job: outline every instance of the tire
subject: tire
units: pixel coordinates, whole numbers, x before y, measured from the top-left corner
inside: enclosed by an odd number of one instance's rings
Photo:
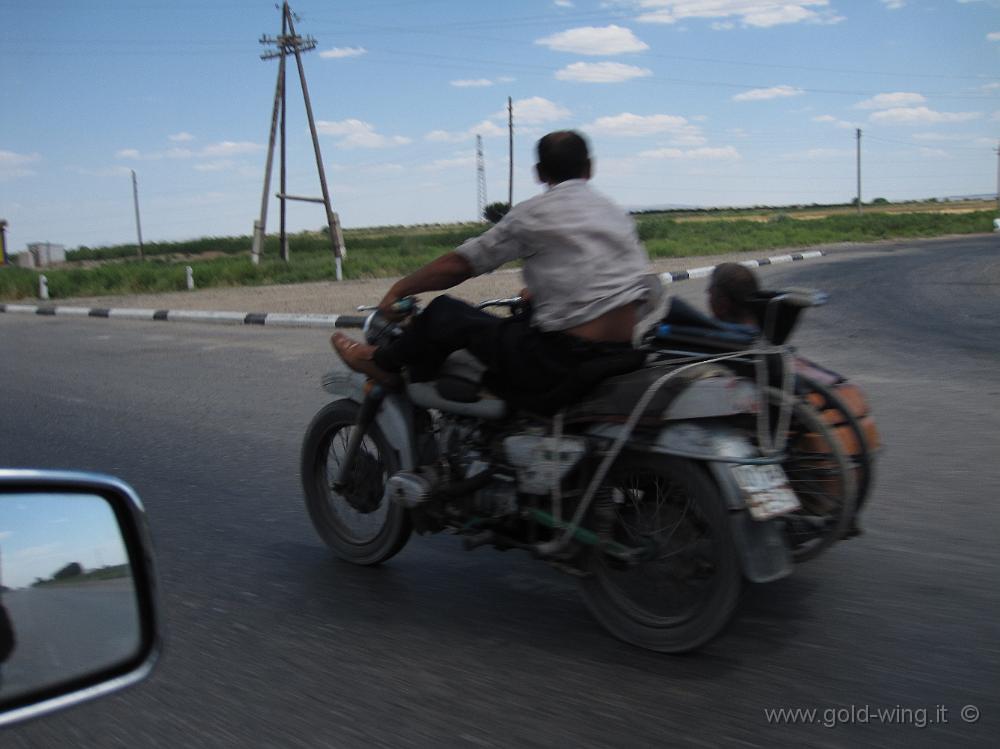
[[[730,527],[729,512],[717,486],[705,468],[692,460],[656,455],[624,454],[612,468],[604,487],[609,509],[595,524],[606,536],[627,546],[638,546],[651,537],[659,542],[649,551],[654,557],[630,566],[612,559],[595,547],[588,547],[582,589],[588,609],[604,627],[621,640],[646,649],[668,653],[680,653],[697,649],[719,634],[732,618],[742,589],[742,570]]]
[[[356,489],[342,495],[333,490],[332,484],[339,476],[338,458],[342,458],[355,424],[360,406],[353,401],[340,400],[329,404],[318,412],[307,429],[301,453],[301,477],[309,516],[318,534],[337,556],[351,563],[368,566],[378,564],[392,557],[402,549],[411,534],[411,524],[405,508],[382,498],[385,481],[399,468],[397,454],[376,424],[371,425],[361,445],[355,465],[354,476],[362,475]]]
[[[858,446],[858,451],[854,454],[847,454],[854,470],[856,489],[855,515],[862,510],[874,481],[874,470],[875,454],[868,436],[855,415],[835,390],[804,375],[799,375],[798,378],[806,395],[813,392],[823,400],[823,410],[831,409],[840,413],[843,422],[850,431]]]
[[[781,402],[790,403],[792,411],[786,448],[786,457],[781,465],[802,506],[799,510],[785,515],[786,536],[794,561],[799,562],[813,559],[843,537],[849,528],[854,515],[856,494],[853,466],[832,429],[828,426],[818,411],[806,402],[795,397],[787,401],[779,389],[768,388],[771,407],[775,410]]]

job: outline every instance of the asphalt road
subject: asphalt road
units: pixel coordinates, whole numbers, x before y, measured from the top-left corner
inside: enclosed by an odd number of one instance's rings
[[[331,559],[306,520],[297,474],[299,441],[311,416],[326,400],[318,379],[334,363],[323,332],[0,315],[0,465],[98,470],[118,475],[136,488],[148,508],[163,583],[168,642],[161,664],[147,682],[124,693],[9,730],[2,737],[4,747],[474,747],[803,746],[992,746],[1000,735],[1000,620],[997,490],[1000,485],[1000,240],[991,236],[861,250],[761,272],[766,285],[814,285],[832,292],[830,305],[810,312],[795,339],[802,352],[859,380],[872,400],[886,446],[863,535],[800,567],[790,579],[748,590],[733,626],[700,653],[682,657],[651,654],[613,640],[588,616],[572,580],[516,552],[463,552],[454,537],[414,538],[401,554],[379,569],[358,569]],[[767,709],[815,708],[813,723],[774,724]],[[700,303],[705,284],[692,280],[673,290]],[[965,705],[979,709],[978,722],[962,720]]]
[[[10,591],[4,594],[3,603],[7,609],[15,632],[16,648],[3,664],[0,697],[6,698],[45,688],[76,677],[81,677],[115,666],[135,657],[140,647],[140,622],[134,587],[130,578]]]

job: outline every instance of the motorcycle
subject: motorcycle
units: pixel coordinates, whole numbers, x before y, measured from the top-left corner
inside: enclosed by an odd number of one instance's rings
[[[307,429],[301,453],[301,474],[308,512],[319,535],[339,558],[360,565],[379,565],[400,551],[414,530],[422,534],[444,532],[460,535],[467,551],[483,546],[522,550],[578,578],[588,609],[607,630],[626,642],[655,651],[677,653],[697,649],[719,634],[734,614],[744,581],[767,583],[791,574],[794,562],[813,557],[845,534],[855,507],[855,482],[851,463],[828,426],[807,401],[795,395],[791,348],[784,344],[802,310],[825,301],[816,291],[774,292],[765,302],[764,334],[719,341],[707,329],[693,334],[668,314],[638,342],[648,357],[640,369],[604,380],[579,402],[550,418],[519,411],[481,388],[482,367],[467,351],[453,353],[433,382],[409,382],[393,391],[354,372],[335,370],[324,376],[322,385],[336,399],[318,412]],[[364,321],[364,337],[375,346],[400,332],[400,328],[375,309]],[[479,306],[516,310],[519,299],[490,300]],[[678,334],[697,343],[678,348]]]

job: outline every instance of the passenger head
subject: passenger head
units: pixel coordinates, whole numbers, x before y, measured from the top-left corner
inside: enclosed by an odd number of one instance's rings
[[[727,322],[756,325],[757,321],[749,302],[750,298],[760,290],[756,275],[748,267],[735,263],[722,263],[716,267],[712,274],[708,290],[709,306],[713,315],[720,320]]]
[[[589,179],[592,171],[587,142],[582,135],[574,131],[556,131],[543,136],[537,144],[538,161],[536,168],[540,180],[550,185],[555,185],[571,179]]]

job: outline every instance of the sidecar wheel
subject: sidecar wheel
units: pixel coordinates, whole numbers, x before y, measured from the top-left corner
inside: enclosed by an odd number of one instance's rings
[[[607,538],[629,547],[646,547],[648,551],[636,566],[617,561],[596,548],[589,549],[585,565],[590,575],[581,580],[584,597],[593,616],[615,636],[631,644],[654,651],[678,653],[697,649],[719,634],[731,619],[742,588],[742,571],[731,534],[728,512],[720,491],[704,467],[691,460],[670,457],[625,454],[614,465],[604,486],[606,507],[595,524]]]
[[[317,413],[306,432],[301,453],[301,477],[308,511],[314,527],[325,542],[338,557],[358,565],[376,565],[392,557],[402,549],[411,534],[411,524],[404,508],[382,498],[385,482],[398,468],[398,460],[395,452],[376,424],[372,424],[363,440],[349,485],[341,494],[332,487],[340,474],[340,465],[357,418],[359,407],[354,401],[341,400],[329,404]]]
[[[775,409],[782,403],[792,408],[784,460],[781,464],[790,485],[802,505],[800,509],[785,516],[786,538],[795,561],[800,562],[815,558],[844,536],[854,515],[856,496],[854,469],[838,438],[816,409],[803,400],[786,398],[778,389],[769,388],[770,405]]]

